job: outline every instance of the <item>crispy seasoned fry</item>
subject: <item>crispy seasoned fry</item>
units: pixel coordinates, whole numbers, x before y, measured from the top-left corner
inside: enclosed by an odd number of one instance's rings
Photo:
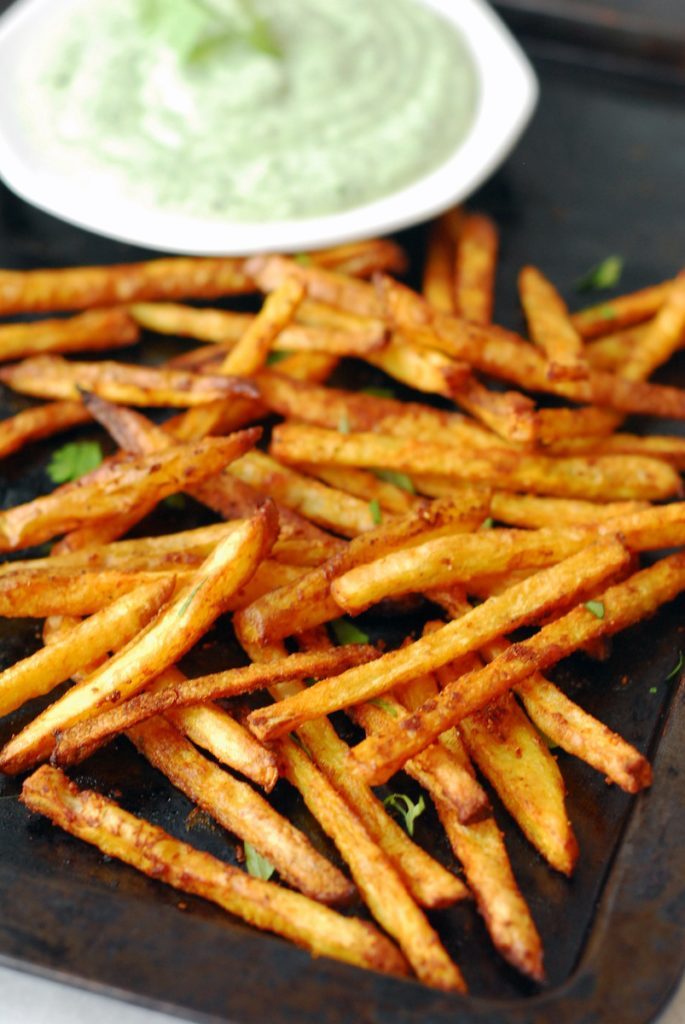
[[[90,415],[80,402],[71,402],[66,401],[45,404],[27,409],[0,422],[0,458],[9,455],[19,450],[27,443],[47,437],[66,429],[86,423],[90,420]]]
[[[268,507],[220,543],[198,571],[197,578],[167,605],[150,626],[98,670],[44,711],[7,744],[0,753],[0,770],[8,772],[19,771],[50,754],[55,742],[55,733],[96,714],[104,706],[115,706],[137,692],[190,649],[225,608],[234,594],[250,579],[275,540],[277,528],[273,507]]]
[[[685,271],[682,271],[675,279],[662,306],[654,319],[649,325],[628,360],[616,371],[622,376],[632,380],[643,380],[650,376],[653,371],[669,359],[675,350],[679,347],[685,326]]]
[[[368,738],[353,751],[363,777],[374,784],[386,780],[406,759],[422,749],[446,728],[478,710],[536,671],[543,671],[593,638],[610,635],[653,613],[662,604],[674,598],[685,586],[685,555],[681,553],[669,557],[615,585],[594,598],[603,607],[602,619],[581,604],[560,618],[544,626],[530,639],[514,644],[483,668],[470,672],[445,688],[436,700],[426,704],[405,721],[393,724],[383,736]],[[452,625],[468,620],[472,612]],[[338,680],[326,681],[335,687]],[[375,667],[377,671],[383,667],[380,661]],[[267,730],[255,729],[259,736]]]
[[[61,640],[43,648],[7,669],[0,676],[0,715],[7,714],[33,698],[48,693],[56,686],[109,652],[118,650],[138,633],[154,616],[174,591],[174,579],[170,578],[145,585],[111,604],[102,611],[79,625]]]
[[[422,282],[422,292],[427,302],[435,309],[449,313],[455,312],[454,282],[454,270],[455,248],[451,227],[444,216],[433,221],[428,234]]]
[[[254,283],[245,272],[243,259],[223,257],[219,258],[167,258],[138,263],[96,267],[80,267],[25,271],[0,270],[0,315],[37,311],[65,310],[130,303],[138,300],[169,299],[187,297],[208,298],[254,291]]]
[[[637,324],[654,316],[666,300],[672,284],[671,280],[586,308],[572,315],[573,325],[585,339],[592,339]]]
[[[213,475],[255,443],[261,432],[254,428],[224,438],[212,438],[186,445],[177,445],[146,456],[123,456],[117,461],[102,466],[74,482],[63,485],[50,494],[0,513],[0,550],[6,551],[31,546],[81,526],[85,523],[115,515],[126,515],[142,505],[146,508],[169,495],[188,488]]]
[[[178,370],[102,361],[94,363],[67,361],[58,356],[36,356],[18,364],[0,369],[0,379],[15,391],[47,399],[78,400],[82,391],[90,391],[114,402],[144,406],[194,406],[232,396],[256,398],[257,392],[249,382],[229,377],[192,374]]]
[[[246,376],[252,375],[264,364],[274,339],[284,327],[290,323],[305,293],[304,284],[292,278],[288,278],[267,297],[260,312],[231,352],[225,358],[219,369],[219,374]]]
[[[341,852],[364,899],[376,920],[398,943],[420,980],[433,987],[448,990],[465,991],[465,983],[458,968],[448,957],[437,935],[412,899],[391,863],[325,776],[317,769],[305,751],[289,739],[282,739],[279,746],[287,778],[302,794],[310,810]]]
[[[476,451],[468,453],[449,446],[427,441],[416,441],[372,433],[341,434],[321,428],[291,423],[277,425],[273,432],[270,449],[274,457],[285,462],[321,462],[333,465],[365,467],[385,467],[410,474],[432,473],[453,479],[488,484],[501,488],[555,496],[601,500],[641,499],[656,500],[681,493],[681,483],[677,473],[659,460],[641,456],[606,456],[587,458],[554,459],[540,455],[516,455],[512,453]]]
[[[629,556],[622,544],[615,540],[606,540],[586,548],[581,552],[513,587],[497,598],[491,598],[462,618],[404,648],[387,653],[366,669],[361,667],[316,685],[275,705],[252,712],[249,719],[250,728],[261,740],[278,736],[312,718],[378,696],[418,675],[428,672],[481,647],[490,640],[527,622],[539,621],[547,614],[571,603],[579,593],[587,593],[628,563]]]
[[[594,525],[599,522],[619,516],[644,510],[649,507],[645,502],[630,501],[600,504],[586,501],[522,495],[499,491],[494,491],[491,498],[491,514],[494,519],[514,526],[533,528],[555,528],[577,525]]]
[[[588,377],[588,366],[584,354],[583,339],[572,323],[566,304],[552,284],[535,266],[525,266],[519,274],[519,289],[521,301],[528,324],[531,340],[544,351],[549,362],[548,373],[551,379],[567,380],[582,379]]]
[[[535,404],[531,399],[518,392],[510,391],[504,392],[491,390],[485,387],[471,375],[452,390],[452,397],[460,406],[504,440],[527,445],[531,444],[536,438]]]
[[[375,318],[382,317],[383,313],[373,286],[365,282],[326,270],[316,266],[303,266],[296,261],[279,256],[256,256],[248,260],[245,266],[245,270],[263,292],[271,292],[278,288],[286,279],[293,278],[305,286],[308,298],[364,316]]]
[[[370,502],[377,500],[379,507],[397,515],[408,514],[412,509],[425,505],[426,500],[418,496],[405,487],[400,487],[389,481],[381,479],[373,473],[351,467],[330,467],[313,464],[304,464],[299,468],[310,476],[314,476],[333,487]]]
[[[494,283],[499,242],[497,228],[491,219],[481,214],[466,214],[460,221],[457,239],[454,280],[455,312],[469,320],[481,324],[491,323],[494,303]]]
[[[354,889],[348,880],[314,848],[305,836],[277,812],[249,785],[236,779],[201,755],[172,724],[161,718],[154,718],[131,729],[128,735],[138,750],[182,792],[226,829],[252,845],[274,866],[284,881],[311,898],[327,904],[336,904],[350,899]]]
[[[60,827],[147,874],[176,888],[208,899],[253,925],[283,935],[316,954],[328,956],[375,970],[396,974],[406,974],[405,960],[395,947],[371,925],[353,918],[347,918],[301,895],[248,875],[170,836],[159,828],[124,811],[113,802],[91,791],[79,791],[60,770],[44,766],[23,783],[22,800],[30,809],[43,814]]]
[[[139,331],[135,323],[124,309],[116,308],[84,312],[68,319],[55,319],[13,324],[0,325],[0,362],[46,353],[92,351],[131,345],[139,339]]]
[[[646,455],[664,460],[681,472],[685,469],[685,441],[682,437],[652,434],[645,436],[621,432],[605,438],[576,437],[556,442],[547,449],[550,454],[563,456],[582,453],[590,455],[625,454]]]
[[[210,342],[222,343],[238,341],[255,319],[255,314],[215,309],[200,308],[174,303],[154,302],[156,303],[136,303],[128,307],[129,314],[140,326],[158,333],[188,337]],[[209,351],[215,351],[214,345]]]
[[[403,273],[406,269],[407,261],[404,252],[400,246],[388,239],[380,238],[371,239],[341,244],[328,249],[315,251],[307,256],[315,266],[333,269],[339,273],[354,277],[370,277],[388,267],[388,272]]]
[[[242,694],[290,678],[304,676],[323,676],[373,659],[378,653],[375,649],[366,645],[348,645],[329,652],[294,655],[276,664],[248,666],[190,680],[181,680],[160,690],[152,689],[126,700],[107,710],[98,712],[102,700],[96,707],[93,716],[66,726],[57,737],[53,758],[59,764],[66,765],[83,759],[115,735],[156,715],[180,708],[190,707],[217,698]],[[0,769],[9,771],[13,768],[6,768],[0,752]],[[14,745],[17,737],[5,750]]]
[[[571,438],[585,437],[600,438],[610,435],[622,421],[622,415],[608,409],[587,406],[579,408],[560,408],[540,409],[535,412],[537,441],[543,447],[552,447],[556,442]]]
[[[441,352],[416,345],[410,340],[395,333],[390,342],[382,350],[366,353],[365,357],[366,361],[402,383],[417,390],[450,398],[469,376],[470,372],[466,363],[458,362]]]
[[[346,548],[296,582],[257,601],[234,616],[234,627],[241,641],[249,645],[266,643],[314,627],[339,616],[341,610],[330,594],[331,580],[351,568],[389,552],[419,543],[421,539],[446,533],[468,531],[477,526],[488,515],[489,503],[487,494],[471,490],[450,501],[438,501],[394,522],[387,523],[354,539]]]

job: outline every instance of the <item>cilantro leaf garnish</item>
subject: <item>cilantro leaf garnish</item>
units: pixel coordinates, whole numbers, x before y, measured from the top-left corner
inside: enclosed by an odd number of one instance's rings
[[[395,718],[397,718],[397,710],[395,706],[387,700],[382,697],[377,697],[369,701],[369,703],[379,708]]]
[[[55,484],[60,484],[75,480],[99,466],[104,459],[100,443],[92,441],[69,442],[54,452],[46,470],[48,475]]]
[[[343,645],[350,644],[366,644],[370,642],[369,636],[362,631],[349,620],[345,618],[340,618],[331,621],[330,625],[339,644]]]
[[[391,388],[375,387],[369,387],[361,389],[360,393],[367,395],[391,400],[397,398],[395,393]]]
[[[596,600],[588,600],[585,604],[586,609],[599,619],[603,619],[605,614],[605,607],[602,601]]]
[[[372,520],[376,526],[382,524],[382,510],[379,502],[376,497],[369,502],[369,509]]]
[[[391,470],[381,469],[376,469],[372,471],[376,477],[385,482],[392,484],[401,489],[406,491],[411,494],[416,493],[413,483],[410,477],[403,473]]]
[[[314,263],[310,254],[305,252],[301,252],[294,255],[293,258],[294,261],[301,266],[306,267],[310,266]]]
[[[188,595],[179,608],[177,614],[179,617],[185,613],[198,592],[205,583],[207,578],[205,577],[200,580]]]
[[[613,287],[619,282],[623,268],[623,260],[621,256],[611,255],[593,267],[577,281],[575,286],[577,291],[602,290]]]
[[[286,351],[272,351],[268,353],[266,360],[266,366],[274,365],[279,363],[288,357],[290,353]]]
[[[350,434],[350,423],[349,418],[345,412],[340,417],[338,423],[338,429],[339,433],[344,434]]]
[[[407,794],[394,793],[383,799],[384,806],[400,814],[403,820],[406,831],[412,837],[414,833],[414,825],[415,821],[425,809],[425,801],[423,795],[414,803]]]
[[[274,874],[275,870],[274,866],[264,857],[247,841],[244,842],[245,864],[247,872],[251,875],[260,879],[267,880]]]
[[[674,667],[665,678],[665,681],[669,681],[679,675],[682,669],[685,662],[685,659],[682,651],[678,651],[678,658],[676,663]]]
[[[492,529],[494,525],[494,521],[493,517],[489,516],[484,519],[481,525],[480,529],[486,530],[487,529]]]
[[[170,509],[179,511],[186,510],[187,504],[185,497],[182,493],[178,493],[170,495],[164,499],[163,504]]]

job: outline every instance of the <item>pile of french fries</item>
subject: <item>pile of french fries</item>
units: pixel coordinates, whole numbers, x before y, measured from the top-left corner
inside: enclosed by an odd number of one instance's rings
[[[640,752],[577,704],[543,674],[574,651],[601,658],[607,637],[651,615],[685,588],[685,550],[639,566],[640,553],[685,548],[685,517],[680,470],[685,467],[685,439],[623,432],[628,413],[685,419],[685,391],[648,381],[685,340],[685,271],[670,281],[571,315],[555,287],[534,266],[522,269],[519,284],[528,338],[491,324],[499,236],[490,219],[456,209],[436,221],[429,236],[422,294],[399,282],[406,258],[394,242],[374,240],[292,258],[270,255],[241,259],[166,259],[128,266],[0,272],[0,381],[39,401],[0,424],[2,455],[84,423],[100,424],[115,448],[98,466],[33,501],[0,512],[0,550],[14,556],[0,568],[0,615],[43,618],[44,647],[0,674],[0,713],[7,716],[31,699],[44,698],[44,707],[0,751],[2,772],[24,773],[23,803],[109,855],[319,954],[459,992],[467,985],[425,912],[472,897],[499,954],[530,979],[544,980],[543,952],[536,926],[517,883],[481,777],[492,786],[529,841],[555,871],[571,876],[579,853],[553,746],[582,759],[628,793],[650,785],[651,766]],[[248,873],[191,847],[97,793],[79,790],[63,772],[122,733],[175,786],[245,845]],[[246,665],[188,679],[178,663],[226,614],[246,656]],[[125,536],[163,501],[182,492],[214,511],[215,523],[170,534]],[[279,779],[296,788],[348,867],[344,873],[266,799]],[[347,618],[371,609],[398,616],[408,608],[423,608],[423,633],[383,651]],[[156,367],[111,359],[111,350],[139,341],[142,330],[203,343]],[[411,392],[348,391],[326,383],[347,356],[362,361]],[[431,798],[454,854],[454,870],[437,863],[413,838],[413,820]],[[384,803],[373,790],[402,771],[425,793],[416,803],[400,791]],[[367,737],[350,748],[328,716],[342,710]],[[254,314],[229,310],[225,298],[255,292],[264,298]],[[333,910],[360,895],[375,924]],[[161,424],[140,409],[176,409]],[[74,683],[55,701],[47,695],[69,679]],[[405,829],[392,811],[404,807]],[[50,555],[32,550],[50,541]]]

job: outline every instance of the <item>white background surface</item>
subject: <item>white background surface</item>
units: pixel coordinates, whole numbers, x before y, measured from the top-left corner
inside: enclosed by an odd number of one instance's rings
[[[140,1008],[0,967],[0,1024],[178,1024],[178,1018]],[[685,1024],[685,978],[669,1006],[658,1019],[658,1024]],[[612,1024],[622,1024],[618,1020]]]

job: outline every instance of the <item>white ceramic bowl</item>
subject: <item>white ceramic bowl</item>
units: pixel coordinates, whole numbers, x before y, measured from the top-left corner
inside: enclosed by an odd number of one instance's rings
[[[304,219],[253,223],[180,215],[114,196],[95,175],[87,191],[51,166],[24,128],[19,109],[17,79],[19,66],[38,34],[48,32],[51,20],[67,18],[72,0],[18,0],[0,20],[0,175],[11,189],[28,202],[72,224],[112,238],[158,250],[194,254],[247,254],[260,251],[301,251],[392,231],[425,220],[467,197],[496,169],[517,142],[533,111],[538,94],[537,81],[529,63],[512,36],[484,0],[418,0],[452,22],[461,33],[471,53],[477,79],[477,102],[473,121],[465,139],[442,165],[413,183],[385,197],[347,211]]]

